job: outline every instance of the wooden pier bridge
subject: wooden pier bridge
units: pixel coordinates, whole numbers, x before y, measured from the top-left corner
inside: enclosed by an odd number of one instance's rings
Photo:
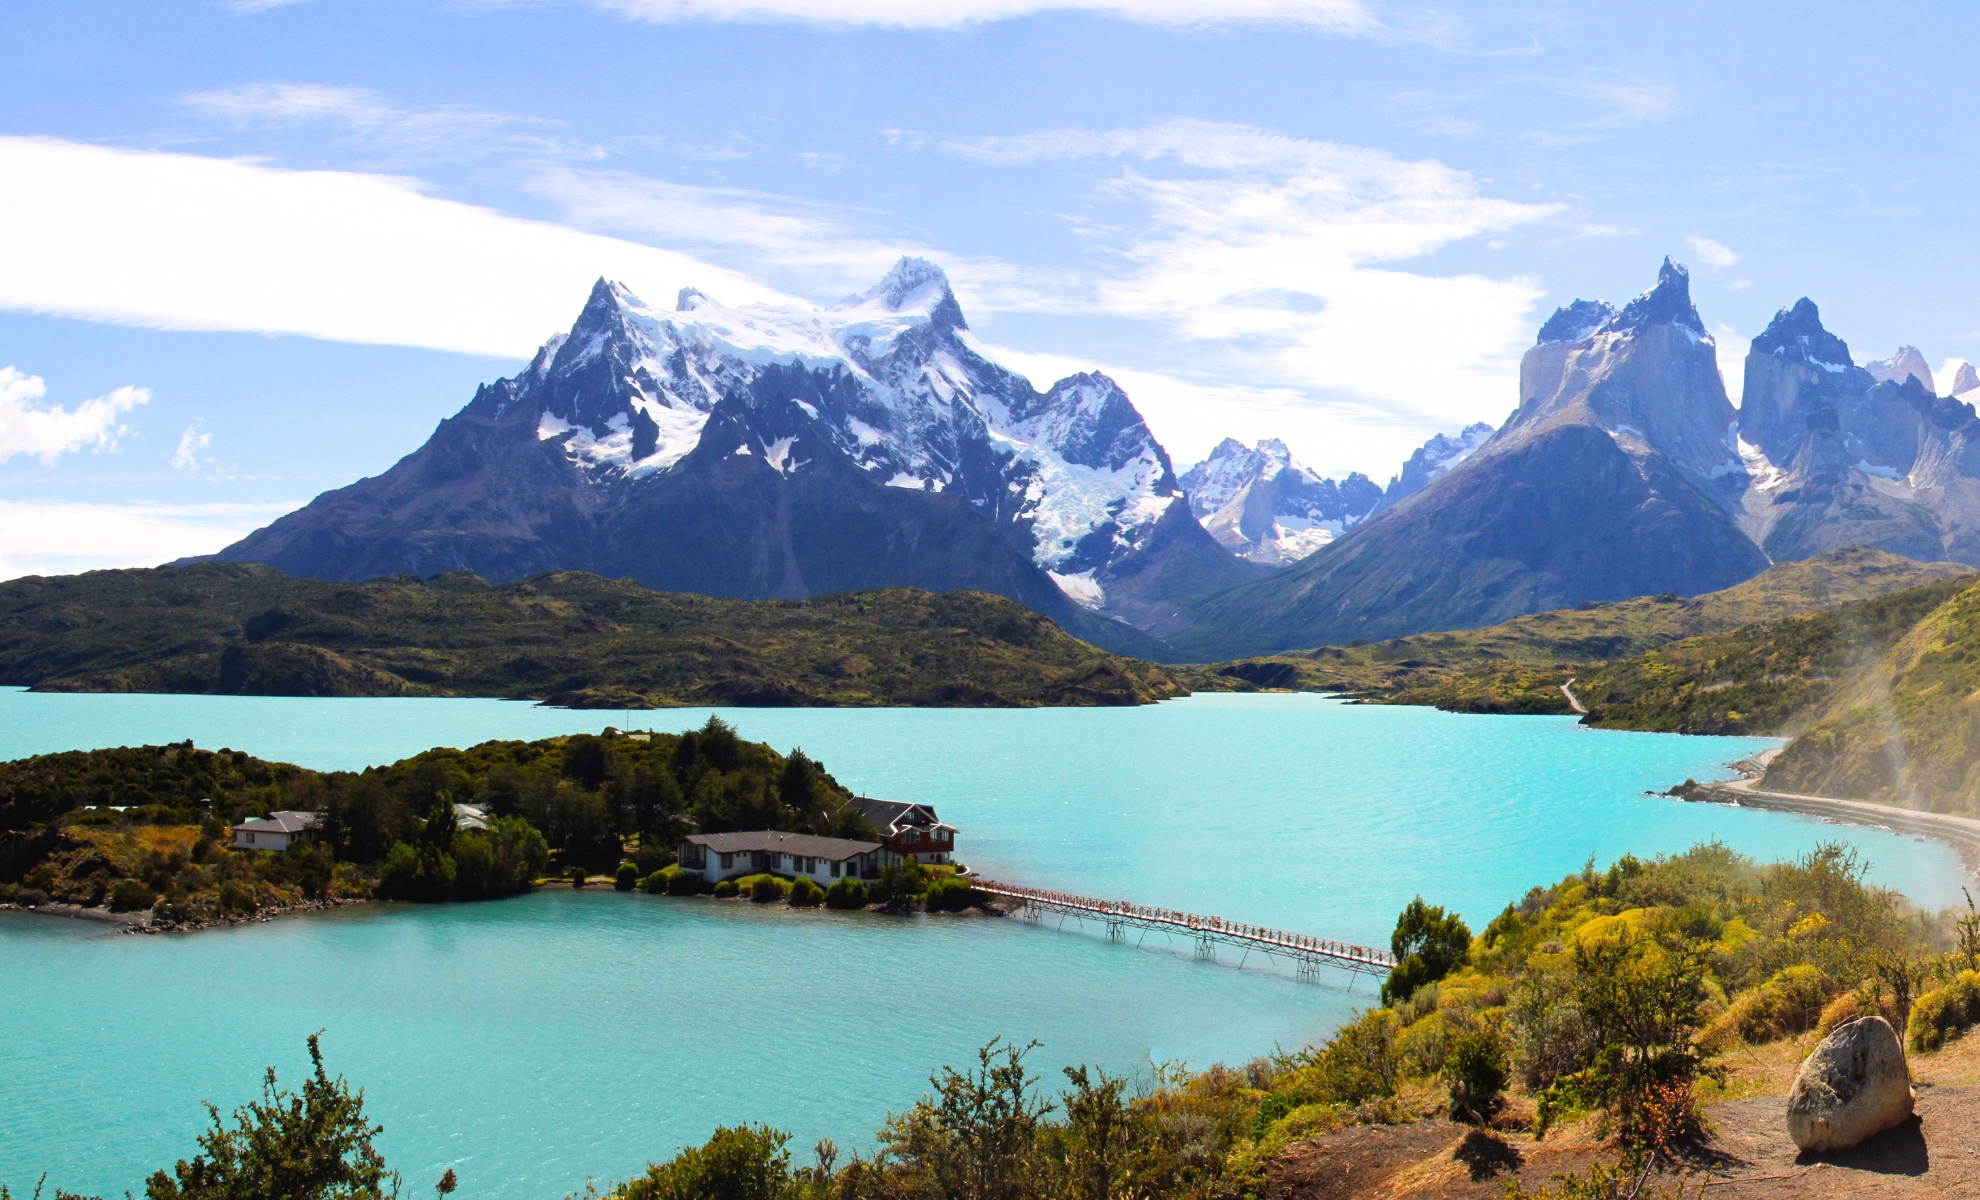
[[[1012,915],[1038,921],[1057,914],[1061,927],[1067,917],[1104,924],[1111,941],[1125,941],[1130,930],[1138,931],[1137,945],[1151,932],[1189,939],[1198,959],[1217,960],[1219,944],[1243,950],[1240,967],[1252,952],[1291,961],[1299,979],[1316,980],[1324,966],[1377,975],[1392,971],[1395,959],[1388,951],[1201,915],[1116,901],[1109,901],[973,878],[973,889],[1014,902]]]

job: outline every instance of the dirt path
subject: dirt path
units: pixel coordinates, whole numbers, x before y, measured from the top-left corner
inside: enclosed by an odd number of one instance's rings
[[[1709,1105],[1704,1111],[1711,1133],[1681,1170],[1660,1181],[1693,1189],[1708,1179],[1712,1200],[1931,1200],[1980,1197],[1980,1035],[1955,1043],[1943,1053],[1913,1059],[1918,1096],[1916,1118],[1845,1153],[1801,1156],[1785,1131],[1785,1093],[1812,1038],[1738,1053],[1731,1080],[1741,1097]],[[1437,1118],[1402,1126],[1351,1128],[1297,1144],[1274,1162],[1265,1195],[1271,1200],[1502,1200],[1507,1180],[1517,1178],[1529,1189],[1548,1185],[1554,1176],[1613,1161],[1614,1148],[1596,1139],[1588,1122],[1556,1131],[1541,1143],[1519,1130],[1486,1135]]]
[[[1559,687],[1574,713],[1584,715],[1588,714],[1589,710],[1585,707],[1572,690],[1572,685],[1575,681],[1574,677],[1571,677]]]

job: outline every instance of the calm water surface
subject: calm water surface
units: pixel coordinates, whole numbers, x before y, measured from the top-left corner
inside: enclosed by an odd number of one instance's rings
[[[1135,948],[1006,920],[841,918],[645,896],[551,893],[492,904],[429,908],[383,905],[177,939],[103,935],[87,924],[19,914],[0,919],[0,1180],[19,1190],[46,1166],[65,1187],[116,1193],[190,1149],[204,1099],[229,1107],[249,1097],[264,1065],[300,1073],[303,1036],[322,1027],[332,1067],[365,1086],[390,1158],[421,1188],[451,1164],[470,1195],[549,1197],[628,1172],[723,1123],[753,1120],[861,1146],[888,1110],[912,1101],[934,1064],[961,1061],[993,1034],[1041,1040],[1040,1066],[1087,1060],[1125,1071],[1168,1059],[1237,1060],[1325,1035],[1372,990],[1191,961],[1183,948]],[[1721,765],[1768,743],[1584,730],[1565,718],[1490,718],[1277,696],[1208,696],[1129,710],[723,710],[745,737],[807,749],[846,784],[876,795],[931,801],[962,831],[961,857],[997,878],[1190,909],[1352,940],[1384,943],[1396,911],[1418,891],[1482,924],[1511,898],[1595,859],[1678,850],[1713,837],[1764,860],[1801,853],[1825,838],[1847,838],[1874,864],[1872,875],[1934,908],[1958,899],[1959,861],[1940,844],[1789,815],[1681,803],[1642,795],[1688,777],[1722,777]],[[188,739],[322,768],[361,768],[436,746],[597,730],[627,717],[477,700],[313,700],[164,696],[39,696],[0,691],[0,756]],[[632,714],[633,725],[671,731],[701,724],[711,709]]]

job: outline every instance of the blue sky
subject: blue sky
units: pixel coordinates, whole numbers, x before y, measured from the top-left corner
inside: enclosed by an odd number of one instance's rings
[[[663,0],[561,2],[12,3],[0,17],[0,397],[0,576],[143,563],[212,549],[319,492],[384,469],[576,313],[591,278],[611,274],[658,304],[689,283],[722,300],[826,303],[871,284],[900,253],[926,254],[949,270],[976,333],[1037,383],[1096,366],[1120,378],[1180,464],[1225,437],[1281,436],[1316,470],[1386,476],[1430,433],[1503,418],[1517,400],[1517,359],[1551,308],[1579,296],[1620,301],[1650,285],[1663,254],[1686,262],[1736,395],[1739,358],[1776,308],[1808,294],[1861,361],[1913,343],[1933,362],[1980,355],[1974,276],[1977,170],[1972,6],[1915,4],[1403,5],[1363,0]]]

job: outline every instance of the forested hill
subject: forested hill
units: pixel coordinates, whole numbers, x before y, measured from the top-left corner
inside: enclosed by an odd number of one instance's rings
[[[402,576],[355,584],[295,578],[258,564],[202,564],[18,579],[0,585],[0,683],[51,691],[170,692],[308,696],[436,695],[528,698],[577,707],[918,705],[953,706],[1133,705],[1188,694],[1183,682],[1162,667],[1103,652],[1012,601],[978,592],[930,593],[902,587],[791,601],[749,601],[653,591],[632,582],[567,571],[496,586],[464,572],[421,580]]]

